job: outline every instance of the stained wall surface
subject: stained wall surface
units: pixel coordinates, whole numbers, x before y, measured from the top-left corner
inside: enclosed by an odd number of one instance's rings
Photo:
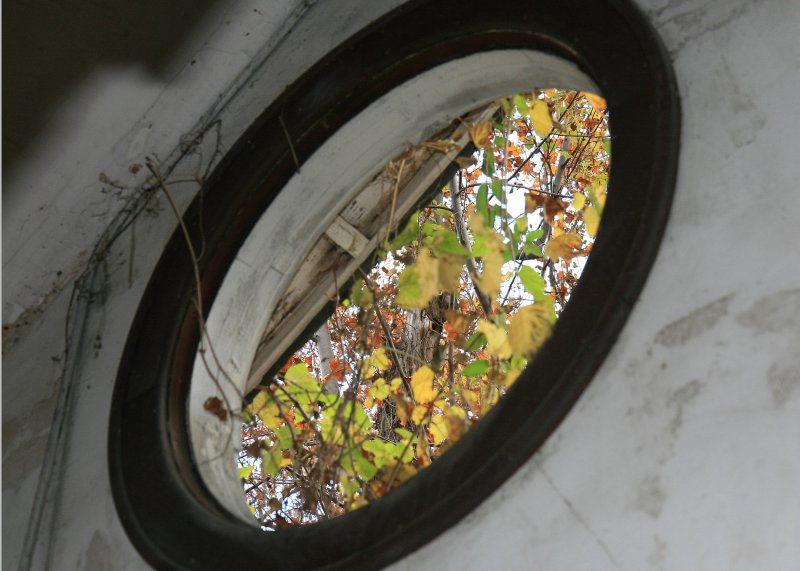
[[[794,134],[800,130],[800,117],[792,108],[800,83],[800,4],[783,0],[638,0],[671,55],[682,100],[683,130],[676,196],[663,244],[650,278],[618,342],[586,393],[543,449],[468,518],[392,568],[399,569],[796,569],[800,558],[800,292]],[[198,190],[197,179],[285,86],[342,40],[403,0],[377,4],[356,0],[336,3],[240,1],[178,7],[156,19],[159,3],[132,15],[110,0],[80,12],[38,1],[13,7],[4,24],[3,318],[3,569],[144,569],[148,567],[129,543],[109,493],[106,444],[111,392],[127,333],[147,280],[175,224],[164,198],[143,196],[138,186],[150,175],[145,158],[175,181],[175,198],[184,206]],[[86,266],[94,270],[78,292],[71,286]]]

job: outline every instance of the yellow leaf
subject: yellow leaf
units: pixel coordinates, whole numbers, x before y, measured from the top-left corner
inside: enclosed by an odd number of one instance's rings
[[[396,413],[399,419],[404,423],[408,421],[409,419],[408,409],[409,407],[406,401],[398,394],[396,397],[397,400]]]
[[[530,358],[550,336],[552,329],[549,307],[543,303],[534,303],[534,304],[523,307],[512,317],[508,337],[509,343],[514,354]]]
[[[550,240],[546,246],[544,252],[549,258],[554,259],[561,258],[568,262],[576,256],[583,255],[581,250],[582,242],[582,238],[577,233],[569,232],[556,237]]]
[[[260,391],[246,409],[251,415],[259,417],[264,425],[270,428],[275,428],[280,424],[282,420],[280,416],[280,408],[272,396],[266,391]]]
[[[547,103],[542,100],[536,99],[530,109],[531,125],[538,136],[544,138],[550,133],[553,123]]]
[[[496,231],[491,231],[486,233],[485,239],[490,251],[482,257],[483,265],[481,274],[476,280],[479,288],[491,299],[496,299],[499,293],[502,276],[501,270],[503,263],[503,255],[504,245],[502,237]]]
[[[462,395],[469,405],[471,406],[479,402],[480,398],[479,399],[479,394],[475,391],[464,389],[462,391]]]
[[[487,231],[486,220],[482,214],[476,210],[474,210],[474,205],[471,204],[467,207],[473,207],[469,213],[468,224],[469,228],[477,235],[481,235]]]
[[[420,459],[423,466],[431,465],[431,460],[430,456],[429,447],[427,440],[422,434],[417,443],[416,449],[418,458]]]
[[[600,218],[599,214],[595,208],[590,208],[585,210],[583,214],[583,219],[586,226],[586,230],[591,237],[595,237],[599,226]]]
[[[447,321],[455,332],[459,334],[464,333],[464,332],[469,324],[469,318],[465,315],[454,310],[446,309],[444,312]]]
[[[437,397],[437,392],[433,386],[434,372],[428,367],[424,365],[412,374],[410,383],[415,400],[418,404],[427,403],[431,403]]]
[[[525,196],[525,210],[526,214],[535,212],[541,205],[536,199],[534,193],[527,193]]]
[[[489,384],[483,389],[481,397],[481,414],[485,414],[487,412],[498,402],[500,395],[499,390],[495,384]]]
[[[411,416],[411,420],[418,425],[422,423],[426,416],[428,412],[427,406],[419,405],[414,408]]]
[[[402,379],[398,377],[397,377],[392,380],[390,384],[390,388],[393,393],[398,391],[399,389],[402,384]]]
[[[461,283],[460,280],[462,270],[466,261],[465,257],[447,253],[441,253],[437,259],[438,289],[455,293],[459,291]]]
[[[501,269],[503,264],[503,257],[500,252],[493,250],[483,257],[483,266],[481,274],[477,278],[477,285],[491,300],[495,300],[499,294],[502,277]]]
[[[379,347],[373,354],[370,358],[371,365],[379,371],[385,371],[389,368],[390,362],[385,350],[384,347]]]
[[[444,416],[435,416],[430,423],[428,429],[435,445],[438,446],[448,437],[448,427],[447,422]]]
[[[382,377],[373,382],[372,386],[369,388],[368,395],[377,399],[385,400],[389,396],[390,392],[390,387]]]
[[[507,388],[511,386],[516,379],[518,378],[522,371],[521,369],[512,369],[504,375],[502,382],[503,386]]]
[[[356,510],[367,505],[367,503],[368,503],[366,499],[360,496],[356,497],[355,497],[350,505],[350,509],[352,510]]]
[[[446,416],[447,428],[447,437],[450,443],[453,443],[459,440],[467,428],[466,414],[462,408],[456,407],[455,406],[448,409]]]
[[[572,206],[574,210],[579,211],[583,209],[586,203],[586,196],[577,192],[573,197]]]
[[[606,185],[600,180],[593,183],[589,188],[589,197],[598,211],[598,214],[601,214],[606,201],[607,191]]]
[[[397,304],[406,309],[425,308],[432,297],[439,292],[439,278],[438,261],[434,259],[426,248],[421,248],[416,261],[405,268],[399,277],[398,286]]]
[[[480,319],[477,326],[476,331],[485,335],[487,339],[487,347],[486,349],[488,353],[501,359],[506,359],[511,357],[512,353],[505,330],[501,327],[494,324],[484,319]]]
[[[492,120],[488,120],[474,125],[469,128],[470,137],[477,148],[486,148],[491,146],[492,124]]]
[[[595,189],[595,193],[598,201],[601,208],[605,206],[607,193],[606,187],[598,184]]]
[[[603,111],[606,107],[606,103],[605,99],[598,95],[593,94],[589,93],[584,93],[585,97],[593,107],[599,111]]]

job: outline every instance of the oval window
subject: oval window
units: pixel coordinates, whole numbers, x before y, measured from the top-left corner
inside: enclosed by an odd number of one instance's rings
[[[611,146],[605,100],[593,94],[550,89],[506,97],[459,117],[432,138],[410,147],[386,165],[344,209],[313,246],[275,306],[256,353],[247,388],[258,382],[241,417],[211,395],[207,412],[245,423],[238,467],[249,508],[266,530],[319,522],[347,513],[379,498],[434,463],[499,401],[548,337],[579,278],[595,239],[605,202]],[[303,329],[315,300],[335,300],[335,311],[288,360],[275,360],[291,342],[290,332]],[[404,209],[432,194],[434,199],[409,215]],[[369,244],[378,242],[378,250],[367,256]],[[276,375],[262,373],[283,363]],[[430,181],[449,177],[444,187]]]
[[[664,51],[639,13],[625,2],[600,1],[566,21],[561,10],[544,4],[517,9],[513,15],[494,14],[462,2],[411,2],[372,24],[309,71],[261,116],[220,165],[184,219],[191,240],[206,243],[206,255],[194,266],[181,231],[172,238],[149,284],[128,341],[117,380],[110,432],[110,464],[114,495],[121,518],[135,546],[158,568],[214,569],[244,566],[256,561],[277,569],[377,567],[399,559],[465,515],[533,454],[571,408],[612,345],[646,277],[666,221],[675,174],[679,120],[676,90]],[[511,93],[527,93],[549,86],[603,94],[608,103],[615,161],[600,229],[582,274],[547,341],[518,375],[506,354],[474,354],[464,367],[509,366],[494,373],[517,377],[502,399],[428,468],[376,502],[314,525],[264,533],[244,503],[235,450],[241,446],[239,415],[244,397],[292,354],[295,342],[317,330],[336,302],[336,293],[362,308],[370,286],[343,291],[333,259],[319,258],[333,284],[302,275],[304,261],[324,236],[346,254],[342,260],[358,268],[385,236],[358,230],[346,208],[370,210],[364,192],[389,160],[436,137],[454,119],[481,110]],[[429,447],[443,446],[446,422],[435,428],[437,386],[434,382],[406,411]],[[412,212],[430,187],[442,189],[455,170],[460,149],[431,153],[443,161],[403,201],[380,216]],[[377,373],[400,362],[385,354],[365,353],[360,366],[376,391],[384,391]],[[443,259],[447,235],[428,227],[430,258]],[[360,453],[372,466],[352,467],[355,476],[366,479],[381,451],[364,449]],[[477,342],[487,348],[495,327],[512,326],[496,319],[481,326]],[[505,262],[506,251],[488,249],[474,273],[479,282],[495,253]],[[383,378],[386,388],[400,398],[400,385]],[[476,195],[473,210],[491,214]],[[320,397],[318,415],[334,406]],[[587,204],[597,207],[601,199],[587,196]],[[488,243],[495,226],[485,225]],[[279,470],[285,458],[271,457]],[[413,385],[404,396],[417,398]]]

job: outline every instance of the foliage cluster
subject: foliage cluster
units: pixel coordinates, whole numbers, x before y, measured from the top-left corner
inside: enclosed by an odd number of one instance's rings
[[[358,275],[347,299],[342,300],[320,334],[298,350],[269,384],[262,385],[244,413],[243,444],[239,465],[248,505],[265,528],[274,529],[316,522],[348,512],[378,498],[433,463],[501,398],[545,341],[578,279],[597,232],[605,202],[610,160],[610,142],[605,102],[596,95],[556,90],[515,95],[499,102],[493,121],[465,126],[478,150],[469,159],[459,159],[459,172],[429,206],[416,213],[379,249],[372,271]],[[398,159],[385,167],[389,173],[398,171]]]

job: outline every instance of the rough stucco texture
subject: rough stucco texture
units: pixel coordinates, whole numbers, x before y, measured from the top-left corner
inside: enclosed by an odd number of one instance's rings
[[[800,556],[800,312],[800,269],[795,262],[800,201],[795,200],[797,151],[792,142],[800,127],[800,115],[787,110],[800,88],[800,6],[777,0],[639,0],[672,56],[682,97],[683,133],[676,199],[658,260],[624,333],[591,386],[542,451],[468,518],[392,568],[403,569],[796,569]],[[132,192],[145,174],[128,169],[150,152],[173,157],[183,135],[206,118],[223,92],[223,143],[229,146],[262,105],[339,39],[380,14],[387,6],[349,0],[332,8],[298,2],[271,3],[246,0],[211,8],[171,50],[171,58],[157,73],[119,63],[84,72],[49,110],[50,121],[37,123],[37,138],[16,143],[14,168],[4,178],[4,321],[12,320],[67,283],[121,202],[108,183],[98,184],[99,172]],[[101,296],[87,317],[85,339],[75,367],[67,437],[55,475],[59,493],[47,512],[53,533],[37,535],[32,569],[143,569],[147,567],[125,537],[109,492],[106,452],[108,413],[114,377],[134,311],[161,248],[175,226],[161,201],[136,225],[135,252],[128,232],[111,251]],[[57,389],[68,294],[54,296],[6,346],[3,367],[4,475],[3,568],[18,566],[41,465],[53,459],[45,449],[51,411],[62,402]],[[178,192],[184,205],[193,190]]]

